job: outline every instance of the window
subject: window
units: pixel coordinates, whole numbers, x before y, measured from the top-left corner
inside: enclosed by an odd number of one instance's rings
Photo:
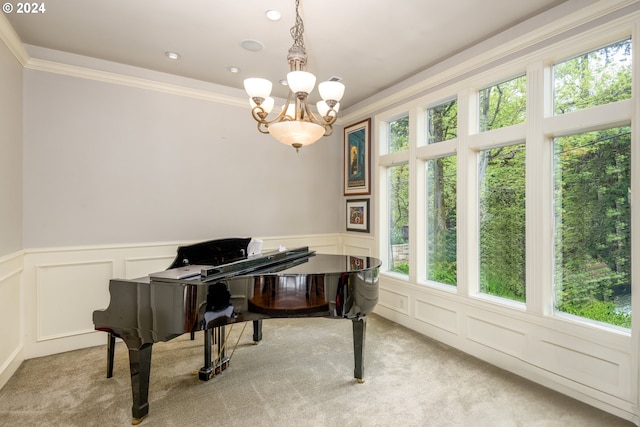
[[[457,100],[453,100],[446,103],[441,104],[431,108],[427,109],[428,137],[428,144],[431,144],[456,138],[457,134]]]
[[[593,328],[631,328],[631,272],[632,256],[631,221],[632,168],[632,131],[635,127],[637,103],[632,90],[632,39],[586,45],[587,39],[560,41],[555,51],[545,48],[476,75],[471,73],[425,92],[422,98],[408,97],[406,105],[394,105],[386,115],[379,115],[379,177],[381,235],[379,249],[388,262],[389,271],[407,275],[407,280],[425,288],[425,292],[448,292],[453,299],[474,297],[474,304],[502,305],[501,310],[525,311],[554,323],[553,316],[562,317],[562,322],[590,323]],[[485,84],[491,71],[493,84]]]
[[[553,67],[554,85],[554,111],[556,115],[631,98],[631,40],[627,39],[600,49],[592,51],[557,64]]]
[[[517,124],[525,121],[526,111],[526,75],[521,76],[486,88],[479,91],[479,130],[482,132]]]
[[[457,282],[457,259],[456,254],[457,244],[456,221],[457,214],[456,209],[456,180],[457,176],[456,169],[456,156],[440,158],[426,161],[427,193],[427,205],[426,209],[427,219],[427,279],[455,286]]]
[[[510,146],[485,150],[480,153],[479,176],[479,196],[480,292],[518,301],[525,301],[525,144],[518,144]]]
[[[557,310],[595,320],[626,327],[631,326],[631,294],[630,187],[630,161],[631,139],[629,126],[557,138],[554,142],[555,194],[555,285]]]
[[[387,214],[388,220],[389,263],[388,261],[389,271],[408,274],[409,270],[409,169],[408,163],[394,164],[387,168],[388,210]],[[409,150],[409,116],[405,115],[388,123],[388,153],[396,153]]]
[[[389,123],[389,135],[388,139],[389,143],[388,152],[391,153],[407,150],[409,142],[409,134],[408,130],[409,124],[409,120],[408,116],[407,116]]]
[[[405,274],[409,274],[409,232],[408,228],[409,204],[409,170],[407,164],[393,166],[388,168],[388,180],[389,198],[388,202],[389,210],[388,214],[389,220],[389,233],[390,251],[389,270]]]

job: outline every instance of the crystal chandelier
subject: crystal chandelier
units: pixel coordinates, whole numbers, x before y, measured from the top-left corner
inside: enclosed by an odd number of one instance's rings
[[[322,99],[316,105],[319,117],[313,114],[308,105],[307,97],[314,87],[316,78],[313,74],[306,71],[307,57],[303,38],[304,26],[298,10],[300,0],[296,0],[296,19],[295,24],[291,29],[291,35],[294,41],[287,57],[290,67],[290,71],[287,75],[287,82],[290,90],[286,101],[280,113],[269,121],[268,116],[274,106],[274,99],[270,96],[272,88],[272,83],[266,79],[258,78],[249,78],[244,81],[244,87],[250,98],[250,104],[253,118],[258,122],[257,128],[261,133],[270,134],[281,143],[292,146],[298,151],[303,146],[312,144],[322,137],[331,135],[345,87],[342,83],[335,81],[326,81],[318,84],[318,90]]]

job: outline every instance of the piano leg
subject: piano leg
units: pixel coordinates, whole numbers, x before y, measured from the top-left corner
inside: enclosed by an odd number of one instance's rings
[[[212,338],[213,332],[212,328],[208,328],[204,330],[204,366],[200,370],[198,375],[201,381],[207,381],[211,378],[213,373],[212,358]]]
[[[129,355],[131,378],[132,395],[133,399],[132,414],[133,419],[131,424],[135,425],[139,424],[149,411],[148,396],[152,347],[152,344],[143,344],[139,349],[129,348]]]
[[[254,320],[253,323],[253,340],[255,344],[259,343],[262,339],[262,320]]]
[[[352,319],[353,331],[354,353],[354,363],[355,361],[354,376],[359,384],[364,382],[364,357],[366,326],[366,316],[361,318],[356,318]]]
[[[115,337],[112,333],[108,333],[107,352],[107,378],[111,378],[113,375],[114,356],[115,348]]]

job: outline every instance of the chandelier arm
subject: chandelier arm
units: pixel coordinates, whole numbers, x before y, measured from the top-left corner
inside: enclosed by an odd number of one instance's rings
[[[325,134],[322,136],[329,136],[333,134],[333,127],[330,123],[329,125],[325,126]]]
[[[331,109],[328,111],[326,116],[321,116],[321,119],[320,119],[308,109],[308,104],[306,110],[310,121],[325,127],[333,125],[337,119],[337,115],[330,115],[331,112],[335,110]],[[329,120],[326,120],[328,116]]]
[[[265,134],[269,134],[269,132],[267,126],[262,122],[258,122],[257,124],[257,128],[260,133]]]

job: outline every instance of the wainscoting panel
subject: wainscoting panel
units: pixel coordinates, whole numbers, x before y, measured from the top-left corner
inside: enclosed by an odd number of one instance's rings
[[[382,274],[380,282],[380,299],[375,313],[497,366],[634,422],[638,421],[636,400],[637,396],[633,350],[634,344],[630,335],[621,331],[590,327],[547,316],[534,315],[507,303],[503,304],[467,297],[431,286],[415,284],[391,274]]]
[[[432,326],[457,335],[459,333],[458,320],[458,313],[450,308],[439,305],[434,302],[429,302],[420,298],[416,298],[415,307],[415,319]]]
[[[37,328],[36,341],[42,341],[93,332],[92,312],[94,307],[106,307],[109,302],[109,296],[108,289],[104,286],[113,276],[114,264],[113,260],[97,260],[92,261],[53,265],[38,265],[37,270],[36,294],[37,298]],[[78,305],[79,300],[82,304]]]
[[[257,239],[263,240],[262,252],[265,252],[273,250],[278,250],[280,246],[290,249],[307,246],[310,249],[322,254],[340,254],[338,242],[339,242],[339,235],[335,234],[326,234],[321,235],[282,236],[261,237],[257,237]]]
[[[106,343],[106,333],[94,330],[92,315],[95,310],[105,309],[110,304],[109,281],[114,278],[140,277],[166,268],[175,255],[177,244],[172,243],[94,247],[73,247],[31,250],[25,253],[23,281],[26,295],[25,314],[25,358],[37,357]]]
[[[155,256],[157,257],[125,258],[125,271],[124,278],[128,279],[132,279],[146,276],[152,273],[166,270],[171,264],[175,258],[175,256]]]
[[[386,289],[379,289],[379,298],[378,305],[408,316],[409,314],[409,297],[408,295]]]
[[[590,387],[598,388],[618,397],[629,399],[631,382],[629,367],[631,363],[630,355],[607,347],[561,334],[547,339],[542,339],[539,343],[539,363],[546,368],[556,372],[560,372],[580,383]]]
[[[358,235],[351,233],[342,236],[342,254],[358,256],[375,256],[372,249],[374,245],[374,239],[369,235]]]
[[[496,323],[480,318],[472,316],[467,316],[467,335],[468,339],[478,343],[520,359],[526,359],[527,341],[527,335],[524,331],[513,328],[513,322]]]
[[[94,330],[92,315],[95,310],[105,309],[110,304],[109,281],[113,278],[133,278],[146,276],[150,273],[165,270],[175,258],[177,246],[197,243],[196,241],[182,242],[166,242],[146,244],[40,249],[25,252],[22,282],[25,296],[24,314],[15,314],[16,306],[13,302],[9,309],[1,311],[0,320],[7,316],[23,318],[24,326],[23,332],[18,333],[11,339],[23,338],[25,358],[37,357],[106,343],[106,333]],[[337,233],[324,235],[279,236],[263,238],[263,252],[284,246],[288,248],[307,246],[319,253],[339,253],[340,237]],[[11,295],[9,301],[16,301],[14,285],[9,286],[0,284],[0,296],[10,288]],[[15,319],[7,320],[6,325],[15,324]]]
[[[0,258],[0,358],[0,389],[15,372],[24,359],[23,348],[24,316],[24,294],[21,282],[23,267],[23,252]]]

